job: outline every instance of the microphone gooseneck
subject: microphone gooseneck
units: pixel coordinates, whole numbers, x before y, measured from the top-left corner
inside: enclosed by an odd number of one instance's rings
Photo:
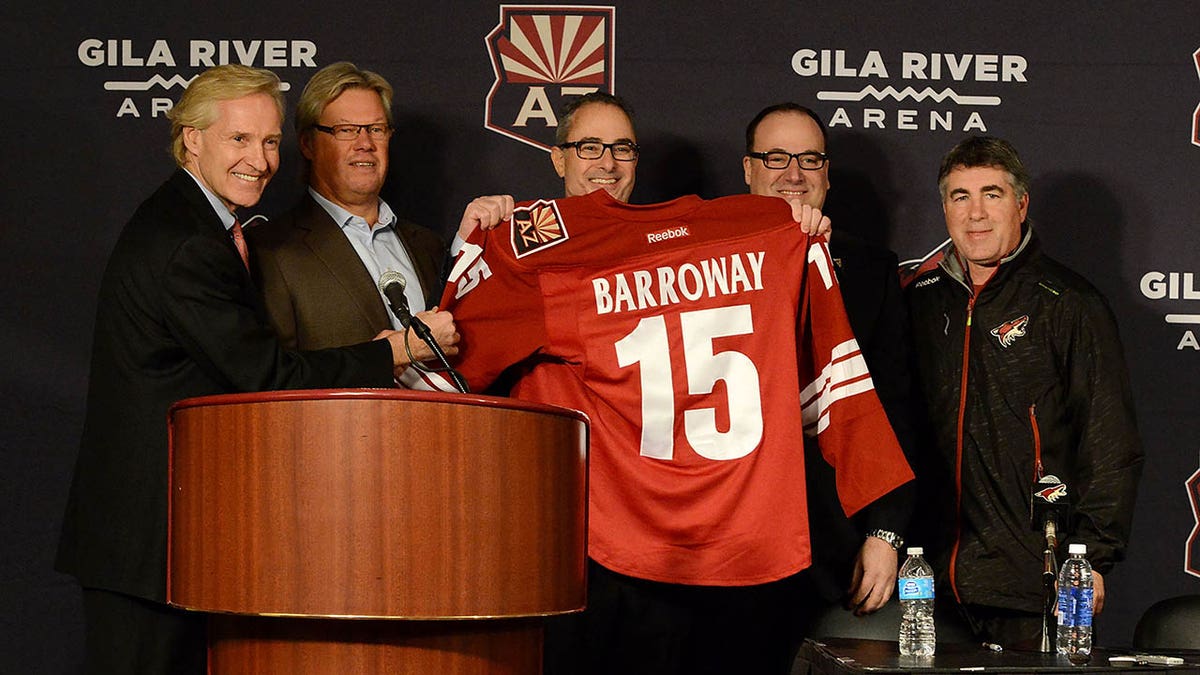
[[[465,380],[450,364],[444,352],[433,336],[430,327],[418,318],[412,315],[407,298],[404,293],[407,283],[404,275],[397,271],[389,270],[380,275],[378,287],[387,300],[391,309],[405,329],[410,329],[428,346],[451,379],[455,387],[462,393],[470,393],[470,389]]]

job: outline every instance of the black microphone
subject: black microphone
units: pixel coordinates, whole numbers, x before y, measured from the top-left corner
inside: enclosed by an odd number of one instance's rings
[[[1059,530],[1067,523],[1069,503],[1067,485],[1053,474],[1043,475],[1034,483],[1031,494],[1031,524],[1034,530],[1042,531],[1045,541],[1042,579],[1043,587],[1042,632],[1040,646],[1040,652],[1054,652],[1051,635],[1054,631],[1055,621],[1053,615],[1055,604],[1055,595],[1054,588],[1057,572],[1055,553],[1058,543]]]
[[[387,300],[391,309],[400,321],[402,326],[408,328],[413,318],[404,292],[406,287],[406,279],[400,272],[389,270],[383,273],[379,279],[378,284],[380,290]]]
[[[1043,578],[1048,587],[1054,583],[1057,571],[1055,553],[1058,543],[1059,531],[1067,524],[1069,507],[1068,489],[1065,483],[1052,474],[1046,474],[1035,482],[1031,496],[1031,524],[1034,529],[1042,532],[1046,542],[1044,553]]]
[[[420,319],[412,315],[404,291],[406,287],[406,279],[400,272],[389,270],[380,275],[378,287],[386,298],[391,309],[405,329],[410,328],[430,349],[451,378],[455,387],[462,393],[470,393],[469,387],[461,375],[451,367],[444,352],[432,335],[431,329]]]

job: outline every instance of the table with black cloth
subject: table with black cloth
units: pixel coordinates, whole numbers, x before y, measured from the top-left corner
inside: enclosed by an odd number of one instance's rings
[[[1127,655],[1135,652],[1094,648],[1088,664],[1079,666],[1070,664],[1066,657],[1057,654],[1007,649],[996,653],[977,643],[938,644],[936,657],[922,659],[900,656],[896,641],[841,638],[826,638],[819,640],[806,640],[796,661],[793,675],[823,675],[855,673],[1013,673],[1070,673],[1093,672],[1116,673],[1200,673],[1200,651],[1170,651],[1170,655],[1184,657],[1185,663],[1179,666],[1120,664],[1109,665],[1109,657]]]

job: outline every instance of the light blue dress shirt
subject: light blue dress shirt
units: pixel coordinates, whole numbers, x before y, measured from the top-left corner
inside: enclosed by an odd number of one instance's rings
[[[427,308],[419,277],[406,248],[392,226],[396,221],[396,215],[383,200],[379,199],[379,218],[377,223],[368,224],[364,218],[355,215],[322,196],[310,187],[309,192],[341,228],[372,278],[377,281],[384,272],[391,270],[403,274],[406,280],[405,295],[413,315]],[[389,309],[389,315],[394,329],[402,330],[399,320]],[[380,296],[386,307],[388,302],[380,290]]]

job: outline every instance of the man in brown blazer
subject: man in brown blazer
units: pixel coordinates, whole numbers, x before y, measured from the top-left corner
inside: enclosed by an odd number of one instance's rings
[[[391,86],[377,73],[361,70],[349,62],[338,62],[319,70],[305,87],[297,107],[295,123],[303,156],[308,160],[308,194],[286,215],[248,229],[254,274],[262,292],[271,323],[285,348],[318,349],[355,343],[375,336],[380,330],[400,328],[377,287],[379,276],[388,270],[401,272],[407,281],[405,292],[412,312],[421,318],[440,294],[445,245],[434,231],[399,219],[380,195],[387,173],[389,141],[392,133]]]

